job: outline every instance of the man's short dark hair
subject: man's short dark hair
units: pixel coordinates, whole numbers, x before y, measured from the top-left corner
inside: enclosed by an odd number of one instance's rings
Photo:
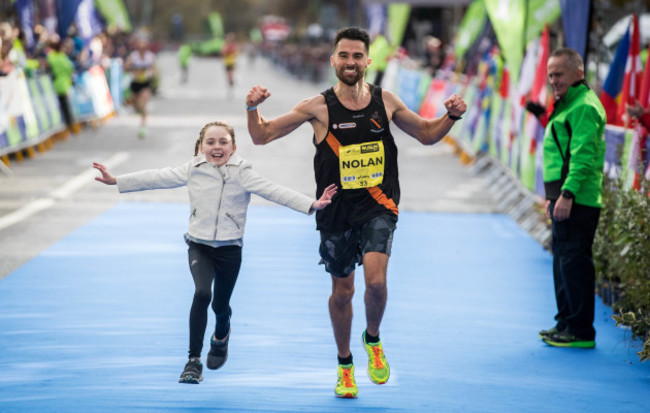
[[[338,30],[334,39],[334,47],[335,49],[341,39],[356,40],[364,42],[366,52],[370,51],[369,50],[370,40],[369,34],[364,30],[360,28],[356,27],[348,27]]]
[[[581,56],[578,52],[573,49],[569,48],[559,48],[552,52],[550,57],[557,57],[566,56],[568,65],[572,70],[577,71],[579,70],[584,72],[584,65],[583,60]]]

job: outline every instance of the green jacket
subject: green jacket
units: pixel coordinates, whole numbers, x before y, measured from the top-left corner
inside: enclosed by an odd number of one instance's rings
[[[561,190],[567,190],[575,195],[574,203],[598,208],[602,207],[602,184],[606,143],[604,136],[606,120],[605,111],[598,97],[583,81],[570,87],[565,97],[556,103],[545,130],[543,145],[543,175],[547,199],[556,200]],[[562,171],[568,144],[570,143],[567,175],[564,180]]]
[[[58,51],[52,50],[47,54],[46,59],[51,71],[55,90],[58,95],[65,95],[72,86],[72,76],[75,70],[74,64],[66,54]]]

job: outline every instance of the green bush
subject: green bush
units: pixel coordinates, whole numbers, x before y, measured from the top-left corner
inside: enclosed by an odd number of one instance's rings
[[[612,306],[617,326],[624,325],[631,329],[633,338],[638,338],[644,342],[642,350],[637,353],[642,361],[650,358],[650,221],[650,200],[648,196],[649,182],[643,179],[640,191],[625,189],[622,180],[605,179],[603,193],[603,207],[594,245],[594,262],[596,267],[598,292],[605,303]]]

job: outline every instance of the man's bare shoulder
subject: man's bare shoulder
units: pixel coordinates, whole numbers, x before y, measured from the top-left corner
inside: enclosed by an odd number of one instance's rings
[[[310,112],[316,110],[321,109],[321,107],[325,107],[325,99],[323,95],[319,94],[314,96],[307,98],[299,102],[296,106],[296,110],[306,111]]]
[[[327,108],[324,96],[319,94],[305,99],[300,102],[294,107],[294,111],[302,114],[308,118],[311,121],[317,120],[322,123],[327,123]]]
[[[382,98],[388,117],[392,118],[393,114],[401,109],[406,107],[402,100],[394,93],[385,89],[382,89]]]

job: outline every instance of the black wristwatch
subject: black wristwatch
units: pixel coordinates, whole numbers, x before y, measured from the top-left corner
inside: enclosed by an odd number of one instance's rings
[[[570,190],[566,190],[566,189],[561,191],[561,195],[565,198],[570,199],[574,199],[575,197],[575,196]]]
[[[452,113],[447,112],[447,117],[453,121],[457,121],[462,119],[462,117],[461,116],[457,116],[450,114]]]

